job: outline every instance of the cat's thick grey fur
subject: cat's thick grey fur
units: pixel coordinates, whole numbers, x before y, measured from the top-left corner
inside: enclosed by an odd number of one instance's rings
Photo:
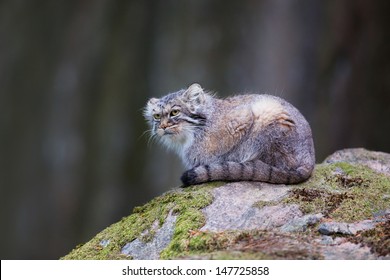
[[[288,184],[301,182],[309,178],[315,165],[314,147],[311,130],[309,124],[298,110],[286,101],[275,96],[254,94],[238,95],[224,99],[220,99],[203,90],[199,84],[194,84],[187,88],[167,95],[159,99],[155,98],[150,99],[144,111],[144,115],[151,127],[152,137],[157,137],[164,145],[173,150],[179,155],[188,170],[184,172],[181,178],[184,186],[219,180],[226,181],[258,181]]]

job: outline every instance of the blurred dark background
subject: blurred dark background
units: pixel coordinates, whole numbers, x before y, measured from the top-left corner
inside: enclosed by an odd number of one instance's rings
[[[142,109],[148,98],[160,96],[198,82],[207,89],[217,91],[220,96],[243,92],[268,93],[284,97],[301,110],[311,124],[314,134],[318,163],[338,148],[359,147],[390,152],[390,32],[389,1],[351,0],[282,0],[244,1],[202,0],[184,1],[162,0],[147,1],[115,0],[0,0],[0,228],[0,258],[5,259],[56,259],[64,255],[78,244],[85,242],[104,228],[130,213],[133,208],[178,185],[182,167],[176,158],[155,145],[147,145],[148,137],[142,134],[147,128],[142,116]]]

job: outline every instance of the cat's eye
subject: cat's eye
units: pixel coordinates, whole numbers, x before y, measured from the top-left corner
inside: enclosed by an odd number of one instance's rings
[[[156,120],[160,120],[161,118],[161,114],[153,114],[153,118]]]
[[[179,115],[180,111],[176,109],[177,110],[173,110],[170,112],[170,116],[175,116]]]

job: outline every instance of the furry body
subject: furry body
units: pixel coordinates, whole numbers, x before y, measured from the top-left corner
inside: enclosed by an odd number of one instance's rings
[[[297,109],[283,99],[268,95],[259,95],[255,94],[239,95],[224,99],[218,99],[204,91],[198,84],[193,84],[187,89],[172,93],[160,99],[152,98],[147,104],[144,114],[151,126],[152,136],[157,137],[167,147],[174,150],[181,158],[187,169],[182,176],[182,181],[185,186],[211,181],[260,181],[272,183],[299,183],[310,177],[315,163],[314,148],[310,126]]]

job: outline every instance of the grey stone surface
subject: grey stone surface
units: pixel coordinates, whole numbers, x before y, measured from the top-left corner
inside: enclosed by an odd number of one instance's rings
[[[327,163],[344,162],[348,162],[354,164],[360,164],[371,168],[376,171],[390,176],[390,154],[381,152],[369,151],[365,149],[361,148],[356,148],[352,149],[348,149],[340,150],[327,157],[324,162]]]
[[[390,220],[390,210],[387,206],[373,213],[369,220],[358,221],[353,223],[337,222],[328,216],[324,217],[322,213],[304,215],[298,205],[282,202],[289,194],[290,190],[299,187],[295,185],[277,185],[258,182],[235,182],[216,187],[211,187],[206,191],[211,191],[213,195],[213,202],[202,210],[205,217],[205,225],[194,233],[205,231],[216,233],[215,236],[223,235],[224,231],[245,231],[243,239],[231,244],[225,250],[239,254],[255,251],[278,258],[335,259],[390,259],[390,254],[382,255],[366,246],[373,246],[368,242],[360,241],[360,232],[372,229],[380,223],[381,227]],[[159,259],[161,251],[168,246],[172,239],[177,217],[171,211],[161,227],[157,221],[141,234],[139,238],[127,243],[122,249],[120,253],[131,256],[135,259]],[[386,175],[390,175],[390,154],[378,152],[370,152],[364,149],[349,149],[336,152],[327,158],[324,163],[345,162],[364,165]],[[114,239],[105,237],[99,244],[105,248],[111,246]],[[204,254],[197,256],[192,255],[187,257],[211,258],[210,255]],[[345,171],[341,168],[334,170],[336,174],[344,175]],[[388,192],[379,194],[381,199],[387,199]],[[218,251],[210,253],[218,257]],[[310,188],[310,184],[306,187]]]
[[[334,243],[334,239],[330,236],[325,235],[323,236],[322,237],[322,238],[317,240],[318,243],[324,245],[333,245]]]
[[[355,223],[330,222],[320,224],[318,230],[321,234],[328,235],[336,234],[351,235],[355,235],[358,231],[362,231],[367,230],[374,228],[377,223],[377,222],[370,220],[366,220]]]
[[[330,260],[371,260],[379,258],[370,252],[370,248],[349,242],[342,242],[344,243],[333,245],[327,246],[323,246],[321,251],[325,259]]]
[[[154,238],[150,241],[146,243],[138,239],[126,244],[122,249],[120,253],[131,256],[135,259],[140,259],[144,260],[151,259],[159,259],[160,252],[169,244],[172,238],[174,229],[175,222],[177,217],[170,212],[161,228],[157,229]]]
[[[389,219],[390,217],[390,209],[385,209],[387,210],[381,210],[377,212],[376,211],[373,215],[375,223],[376,222],[383,222]]]
[[[319,213],[317,214],[309,214],[301,217],[295,218],[289,221],[280,228],[281,232],[303,232],[307,230],[308,226],[313,225],[317,223],[323,218],[323,214]]]
[[[105,239],[103,240],[98,244],[100,245],[104,248],[108,246],[110,244],[110,240],[109,239]]]
[[[295,217],[301,217],[302,213],[297,205],[286,205],[266,206],[262,208],[254,207],[253,204],[259,201],[278,201],[285,197],[291,188],[284,185],[273,185],[264,183],[246,182],[230,183],[213,190],[214,200],[212,204],[202,210],[206,217],[206,224],[200,229],[203,230],[215,231],[234,230],[270,229],[282,226]]]

